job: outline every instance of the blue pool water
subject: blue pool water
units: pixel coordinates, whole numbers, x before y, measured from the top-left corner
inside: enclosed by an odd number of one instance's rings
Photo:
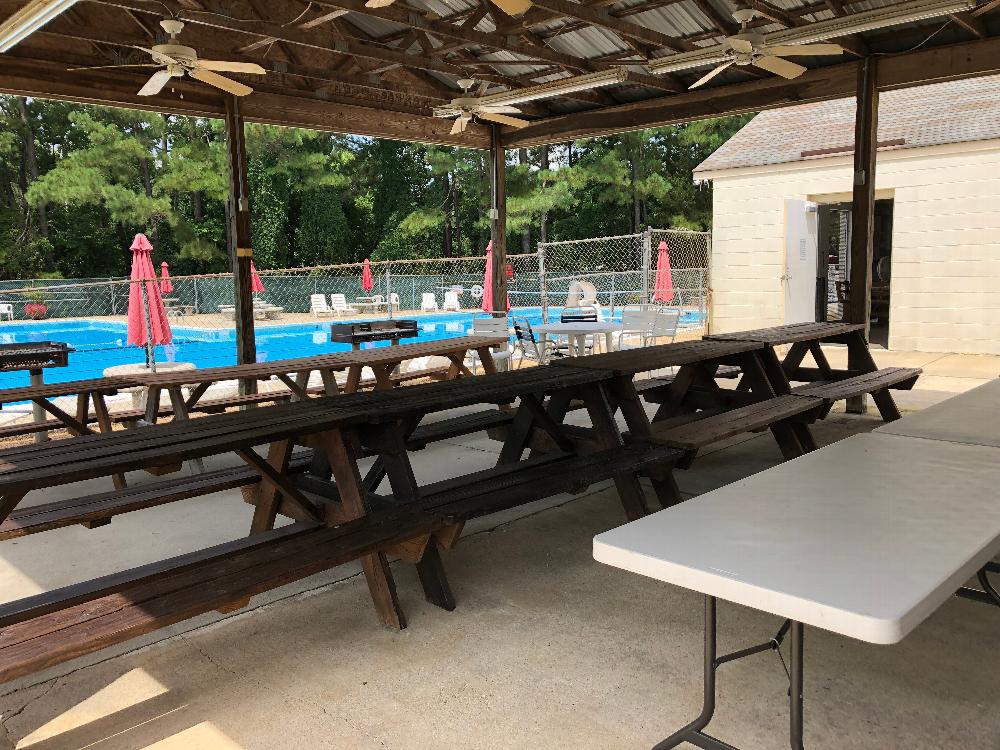
[[[69,367],[48,369],[45,373],[45,382],[58,382],[101,377],[105,369],[112,366],[145,362],[145,354],[142,348],[126,345],[126,324],[102,321],[49,321],[0,323],[0,344],[39,341],[64,341],[77,350],[69,355]],[[313,323],[258,326],[256,331],[258,361],[272,361],[349,350],[351,345],[330,343],[330,320]],[[156,362],[180,361],[193,363],[198,369],[236,364],[235,330],[187,327],[174,325],[173,344],[155,347]],[[470,331],[474,317],[482,317],[484,313],[463,312],[409,317],[419,321],[419,337],[402,342],[429,341],[465,335]],[[28,385],[28,372],[0,373],[0,389]],[[516,308],[511,315],[519,319],[526,318],[534,325],[542,322],[541,308]],[[701,316],[696,312],[687,312],[682,317],[682,324],[698,324]],[[550,320],[558,320],[559,310],[550,308]],[[390,342],[379,342],[370,346],[386,346]]]

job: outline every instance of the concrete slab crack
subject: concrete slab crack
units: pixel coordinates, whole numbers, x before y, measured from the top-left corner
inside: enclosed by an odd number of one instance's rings
[[[44,690],[40,691],[38,694],[24,702],[20,707],[13,711],[5,714],[0,719],[0,750],[15,750],[16,744],[14,740],[10,736],[10,731],[8,726],[8,722],[25,712],[28,707],[47,696],[56,686],[60,678],[54,678],[49,681]]]

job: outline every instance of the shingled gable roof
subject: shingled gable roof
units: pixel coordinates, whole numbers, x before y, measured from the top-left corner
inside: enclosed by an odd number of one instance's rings
[[[1000,76],[988,76],[885,92],[880,98],[878,139],[881,149],[905,149],[1000,138]],[[855,100],[850,98],[766,111],[759,114],[695,169],[695,174],[738,168],[786,163],[849,154],[853,152]]]

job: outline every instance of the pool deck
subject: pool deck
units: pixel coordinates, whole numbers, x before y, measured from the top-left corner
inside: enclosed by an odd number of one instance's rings
[[[450,614],[425,603],[411,565],[393,566],[411,627],[399,633],[378,626],[358,567],[350,564],[255,598],[248,609],[226,616],[208,615],[0,688],[0,750],[139,750],[274,750],[306,748],[422,750],[426,748],[624,750],[649,747],[696,714],[700,698],[701,605],[699,595],[595,563],[591,557],[592,535],[624,522],[613,490],[601,485],[578,497],[564,495],[471,524],[459,546],[444,559],[460,606]],[[872,646],[813,629],[807,633],[806,746],[818,750],[1000,748],[1000,700],[993,667],[1000,641],[996,610],[955,597],[897,647]],[[121,516],[102,529],[66,528],[0,545],[0,591],[7,600],[245,534],[250,513],[235,491]],[[761,662],[735,662],[720,673],[720,707],[712,730],[746,750],[781,748],[787,734],[787,680],[774,655],[759,655]],[[782,459],[769,435],[748,435],[718,445],[677,478],[689,498],[776,464]],[[474,435],[436,444],[414,455],[415,471],[424,482],[492,466],[500,445]],[[721,607],[724,649],[767,639],[777,627],[776,619],[737,605]],[[815,428],[821,446],[880,425],[876,417],[835,414]],[[54,490],[36,503],[106,486],[97,480]]]

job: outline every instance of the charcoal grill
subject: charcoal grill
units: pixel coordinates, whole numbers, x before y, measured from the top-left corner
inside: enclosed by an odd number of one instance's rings
[[[68,365],[69,353],[75,350],[64,342],[41,341],[43,342],[34,342],[7,344],[0,344],[0,372],[11,371],[29,370],[33,371],[55,367],[64,367]]]
[[[361,344],[382,341],[390,341],[395,346],[401,338],[416,338],[419,334],[417,320],[389,320],[387,321],[368,321],[333,324],[331,328],[331,342],[336,343],[350,343],[353,349],[359,349]]]

